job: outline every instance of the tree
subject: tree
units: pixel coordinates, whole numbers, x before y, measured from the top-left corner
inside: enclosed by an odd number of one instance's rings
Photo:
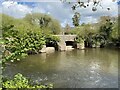
[[[72,19],[73,21],[73,25],[75,26],[79,26],[80,14],[77,12],[76,12],[73,17]]]
[[[108,21],[112,20],[112,17],[108,16],[101,16],[98,21],[100,22],[98,22],[100,26],[105,25]]]
[[[2,22],[1,23],[2,27],[4,27],[12,25],[15,26],[12,28],[19,30],[20,32],[31,31],[29,30],[34,31],[41,31],[41,29],[37,26],[30,24],[30,22],[29,22],[24,19],[17,19],[13,17],[3,14],[0,14],[2,18],[1,20]]]
[[[113,25],[113,29],[111,33],[112,42],[117,46],[120,46],[120,39],[119,26],[118,26],[120,19],[119,20],[120,16],[119,15],[116,19],[115,17],[115,21]]]
[[[120,35],[119,36],[118,27],[118,22],[115,22],[113,26],[113,29],[111,33],[111,37],[114,39],[118,39]]]
[[[47,27],[47,26],[42,29],[40,28],[40,26],[38,30],[36,30],[39,25],[35,24],[35,22],[33,23],[34,20],[37,20],[35,19],[31,19],[30,17],[26,19],[16,19],[12,17],[6,16],[8,15],[3,15],[3,21],[1,29],[3,31],[2,34],[3,34],[1,39],[3,43],[2,44],[3,48],[4,46],[4,51],[2,59],[3,63],[7,62],[5,61],[10,61],[12,62],[16,60],[18,61],[30,54],[34,54],[39,53],[39,52],[42,48],[42,46],[46,44],[48,42],[56,42],[60,39],[55,36],[51,36],[53,35],[49,33],[50,34],[45,34],[44,32],[44,34],[40,31],[48,28]],[[56,24],[58,25],[57,21],[53,19],[50,19],[53,21],[52,25],[54,26],[52,27],[51,25],[51,28],[56,28],[55,29],[59,26],[55,26]],[[31,21],[31,22],[29,21],[30,19]],[[45,25],[47,25],[46,23]],[[50,30],[50,27],[49,29]],[[56,31],[55,32],[56,34]]]
[[[0,14],[1,19],[0,17],[1,20],[0,21],[3,21],[1,22],[0,23],[3,27],[4,26],[8,25],[13,24],[15,23],[15,19],[12,17],[4,14]]]
[[[24,19],[30,23],[30,24],[35,26],[39,26],[39,29],[40,27],[43,31],[44,32],[48,32],[52,34],[59,34],[61,30],[61,27],[59,21],[46,14],[36,13],[32,13],[34,14],[27,14]]]
[[[72,28],[68,25],[70,24],[66,24],[65,29],[65,34],[69,34],[70,32],[70,28]]]
[[[105,22],[101,24],[100,29],[100,34],[104,36],[105,40],[110,40],[111,38],[111,34],[113,30],[113,23],[110,17],[104,17],[104,19],[101,19],[100,23],[101,22]]]

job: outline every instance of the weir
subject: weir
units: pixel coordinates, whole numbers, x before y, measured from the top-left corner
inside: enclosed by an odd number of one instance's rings
[[[76,35],[53,35],[59,37],[60,39],[61,40],[57,43],[58,45],[58,49],[61,51],[66,51],[67,50],[67,46],[66,42],[70,41],[71,42],[75,43],[75,38],[78,36]]]
[[[84,49],[84,43],[76,43],[75,41],[75,37],[76,39],[77,35],[53,35],[59,37],[60,39],[59,43],[58,41],[57,44],[57,50],[56,48],[53,44],[53,46],[47,45],[49,46],[45,45],[44,45],[42,49],[41,48],[40,52],[52,52],[56,50],[61,51],[66,51],[73,50],[75,48],[80,49]]]

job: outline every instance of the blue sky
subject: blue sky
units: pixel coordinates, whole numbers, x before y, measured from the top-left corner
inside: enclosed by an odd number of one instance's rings
[[[18,0],[17,2],[17,0],[13,2],[14,1],[10,1],[6,0],[8,1],[1,0],[0,3],[0,13],[4,13],[8,15],[12,16],[16,18],[23,18],[26,14],[30,13],[30,14],[35,12],[38,13],[43,13],[48,14],[52,16],[60,21],[62,27],[63,25],[63,27],[67,24],[71,25],[72,27],[72,17],[74,13],[71,9],[71,5],[63,3],[58,0],[51,0],[51,3],[50,0],[44,0],[44,2],[41,0],[34,0],[34,3],[33,0],[29,0],[30,1],[32,2],[27,2],[28,0],[26,1],[25,3],[25,0]],[[117,0],[116,2],[112,2],[112,0],[103,0],[101,3],[103,7],[103,10],[99,5],[96,12],[94,12],[91,10],[92,6],[92,3],[89,4],[91,5],[87,8],[86,9],[82,8],[77,9],[77,10],[81,15],[80,23],[96,23],[98,20],[100,16],[104,16],[108,15],[113,16],[117,16],[118,14],[118,9]],[[107,7],[111,7],[111,10],[106,10]],[[120,0],[119,0],[119,4],[120,4]],[[53,2],[54,1],[56,2]]]

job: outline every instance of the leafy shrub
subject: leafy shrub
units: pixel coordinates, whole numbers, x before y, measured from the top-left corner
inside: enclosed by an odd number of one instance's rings
[[[8,89],[10,88],[14,89],[13,88],[19,89],[17,88],[29,88],[27,89],[34,88],[53,88],[53,84],[45,85],[36,85],[38,84],[34,85],[31,85],[30,81],[25,77],[21,74],[19,73],[17,74],[16,74],[12,80],[3,80],[3,85],[2,83],[3,87],[4,88]]]
[[[55,45],[57,41],[58,43],[59,39],[59,38],[55,36],[49,34],[45,35],[47,34],[43,34],[39,31],[34,31],[30,30],[32,31],[28,30],[30,31],[20,32],[19,30],[15,30],[13,27],[15,26],[13,25],[10,25],[6,26],[2,28],[3,32],[3,41],[2,41],[4,45],[5,50],[3,54],[3,62],[9,61],[13,62],[17,60],[18,61],[27,56],[30,54],[35,54],[39,53],[39,50],[41,50],[43,45],[45,45],[47,43],[53,43]]]
[[[59,42],[60,40],[60,38],[56,36],[50,35],[45,35],[45,37],[46,43],[50,43]]]
[[[83,43],[84,41],[84,39],[82,37],[78,36],[77,36],[75,40],[77,43]]]
[[[43,47],[41,46],[45,44],[45,39],[41,33],[39,32],[31,31],[27,31],[23,33],[19,32],[19,31],[12,28],[14,26],[7,26],[3,28],[3,38],[5,50],[6,51],[9,52],[9,55],[6,55],[5,51],[4,53],[3,58],[4,60],[2,61],[7,61],[12,60],[10,61],[19,60],[22,58],[26,57],[28,54],[28,53],[32,51],[32,52],[37,53],[38,53],[38,51]]]

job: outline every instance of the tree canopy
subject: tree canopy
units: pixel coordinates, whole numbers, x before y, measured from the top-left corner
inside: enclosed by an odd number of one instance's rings
[[[79,26],[80,14],[77,12],[76,12],[73,17],[72,19],[73,21],[73,25],[75,26]]]
[[[14,25],[14,29],[17,29],[21,31],[22,32],[30,30],[35,31],[40,31],[44,33],[51,34],[59,34],[61,30],[61,27],[59,21],[48,15],[39,13],[34,13],[32,14],[27,14],[24,18],[20,19],[17,19],[13,17],[3,14],[0,14],[1,18],[2,16],[1,25],[3,26],[10,25]]]
[[[43,32],[48,32],[52,34],[59,34],[61,30],[61,27],[59,21],[50,16],[50,15],[38,13],[34,13],[32,14],[28,14],[24,17],[24,21],[25,19],[28,23],[29,21],[29,24],[37,26],[41,28],[42,30],[43,28]]]
[[[48,42],[56,42],[60,39],[55,36],[51,36],[54,34],[58,34],[60,31],[60,27],[61,29],[59,22],[55,19],[52,18],[52,17],[44,15],[44,14],[33,14],[32,16],[28,15],[27,14],[25,18],[17,19],[12,17],[4,14],[0,14],[2,18],[1,21],[2,26],[0,28],[2,31],[3,37],[0,38],[0,43],[3,42],[2,45],[3,48],[4,46],[3,58],[2,62],[5,63],[6,61],[10,61],[12,62],[17,60],[18,61],[30,54],[32,54],[39,53],[42,48],[42,46],[46,44]],[[40,26],[41,24],[36,21],[41,19],[40,15],[43,15],[42,18],[44,18],[44,23],[41,25],[44,26],[42,27]],[[47,21],[48,20],[50,21]]]

